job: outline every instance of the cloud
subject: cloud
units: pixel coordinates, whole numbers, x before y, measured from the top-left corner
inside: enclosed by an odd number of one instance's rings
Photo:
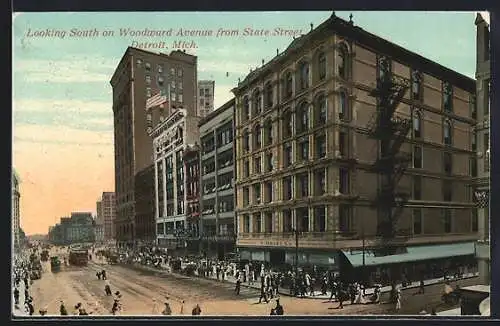
[[[72,100],[61,100],[39,99],[22,99],[20,100],[14,100],[13,105],[13,112],[27,111],[30,112],[36,111],[37,112],[79,112],[102,113],[112,113],[112,103],[96,101]]]
[[[82,58],[66,58],[62,60],[14,60],[14,70],[17,76],[21,76],[24,82],[33,83],[43,82],[64,83],[75,83],[98,82],[108,83],[111,78],[113,71],[116,67],[117,63],[113,60],[96,57],[91,57],[85,56]]]
[[[19,143],[41,143],[72,146],[75,149],[82,146],[113,146],[113,132],[102,132],[90,131],[79,129],[70,128],[63,126],[50,126],[50,127],[28,124],[20,124],[13,127],[13,137],[14,135],[13,147],[15,150]]]

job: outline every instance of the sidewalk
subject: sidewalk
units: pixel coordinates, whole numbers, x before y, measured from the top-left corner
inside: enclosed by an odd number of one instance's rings
[[[11,289],[12,310],[12,315],[15,316],[29,316],[29,313],[26,312],[24,303],[25,301],[25,296],[24,294],[25,290],[25,286],[23,281],[21,281],[19,287],[19,293],[20,291],[19,298],[19,306],[18,304],[16,308],[13,292],[14,290],[13,286]],[[12,280],[12,284],[14,284],[14,280]]]
[[[314,291],[315,296],[310,296],[308,292],[304,298],[313,299],[319,299],[326,300],[330,299],[331,292],[328,290],[326,295],[321,294],[321,291]],[[441,283],[445,283],[443,277],[439,278],[424,280],[424,285],[427,286]],[[260,291],[260,280],[259,280],[251,284],[247,282],[241,283],[241,287],[252,288]],[[171,273],[163,269],[157,269],[139,264],[133,264],[141,268],[142,268],[161,273]],[[418,288],[420,284],[419,281],[415,281],[403,288],[400,283],[398,286],[403,290]],[[448,281],[453,281],[466,279],[471,278],[478,276],[478,272],[474,273],[470,273],[464,274],[462,278],[456,279],[452,278]],[[227,276],[224,280],[225,281],[219,280],[219,282],[223,282],[235,284],[237,280],[232,276]],[[280,295],[285,296],[294,296],[289,293],[289,288],[280,288]],[[385,286],[381,288],[381,293],[389,293],[391,290],[391,286]],[[365,291],[365,295],[370,295],[374,293],[375,288],[366,288]],[[203,278],[206,279],[217,281],[216,276],[209,277]],[[182,275],[178,273],[174,273],[172,274]]]

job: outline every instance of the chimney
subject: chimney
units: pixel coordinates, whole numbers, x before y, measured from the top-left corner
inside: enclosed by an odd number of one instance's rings
[[[312,32],[313,28],[313,23],[310,23],[310,29]]]
[[[264,65],[265,60],[263,58],[262,61],[262,65]]]
[[[276,52],[277,57],[279,54],[279,49],[277,47]]]

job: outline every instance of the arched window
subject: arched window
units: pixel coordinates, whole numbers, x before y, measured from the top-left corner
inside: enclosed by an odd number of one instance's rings
[[[265,107],[268,108],[272,107],[273,105],[274,94],[273,90],[273,86],[271,82],[268,82],[265,86]]]
[[[249,120],[250,118],[250,104],[248,96],[245,96],[243,100],[243,109],[242,120],[243,122]]]
[[[349,58],[348,60],[349,54],[348,49],[346,45],[342,43],[339,47],[338,50],[337,63],[338,61],[338,68],[337,73],[340,78],[344,79],[348,79],[349,75]]]
[[[414,138],[421,138],[422,136],[422,130],[421,132],[422,126],[422,116],[420,112],[418,111],[414,111],[413,120],[413,134]]]
[[[326,77],[326,57],[325,53],[321,50],[318,54],[317,58],[318,70],[318,80],[324,80]]]
[[[451,145],[452,143],[452,125],[450,121],[445,119],[443,128],[444,128],[443,132],[444,136],[444,144],[447,145]]]
[[[243,149],[245,152],[249,152],[250,148],[250,136],[248,132],[248,130],[244,130],[243,133]]]
[[[307,131],[309,127],[309,115],[308,104],[304,102],[299,107],[296,112],[296,128],[298,133],[301,133]]]
[[[303,90],[308,88],[309,86],[309,64],[306,62],[301,62],[299,66],[299,90]]]
[[[257,124],[254,128],[253,134],[254,138],[254,145],[253,143],[254,148],[252,149],[257,149],[261,148],[262,142],[261,132],[261,128],[259,124]]]
[[[292,96],[293,92],[293,79],[292,74],[291,72],[287,72],[285,76],[284,83],[284,98],[289,98]]]
[[[315,112],[315,126],[319,126],[325,124],[327,120],[327,102],[326,97],[324,94],[320,94],[322,95],[319,95],[316,101]]]
[[[265,131],[264,129],[265,136],[264,141],[264,142],[266,146],[272,144],[273,140],[273,130],[272,121],[271,119],[267,119],[264,124]]]
[[[252,118],[253,118],[258,115],[261,114],[262,110],[262,100],[261,93],[259,89],[256,89],[253,94],[252,104],[253,109],[252,114]]]
[[[339,103],[338,116],[341,121],[347,121],[348,117],[348,105],[347,94],[344,92],[346,91],[341,91],[339,95]]]
[[[292,136],[293,134],[293,123],[292,114],[290,110],[291,109],[289,109],[284,112],[282,120],[283,120],[282,125],[283,123],[283,138],[287,138]]]

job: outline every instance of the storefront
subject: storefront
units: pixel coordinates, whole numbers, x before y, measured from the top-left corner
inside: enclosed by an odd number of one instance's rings
[[[477,264],[474,254],[474,242],[467,242],[465,243],[443,244],[420,246],[409,246],[403,249],[401,253],[393,255],[383,256],[379,256],[372,250],[368,249],[364,251],[360,250],[342,250],[342,254],[340,258],[340,270],[343,277],[358,281],[363,280],[370,284],[379,283],[387,285],[394,281],[417,281],[422,278],[426,279],[441,278],[446,274],[450,276],[459,273],[463,274],[477,272]]]

